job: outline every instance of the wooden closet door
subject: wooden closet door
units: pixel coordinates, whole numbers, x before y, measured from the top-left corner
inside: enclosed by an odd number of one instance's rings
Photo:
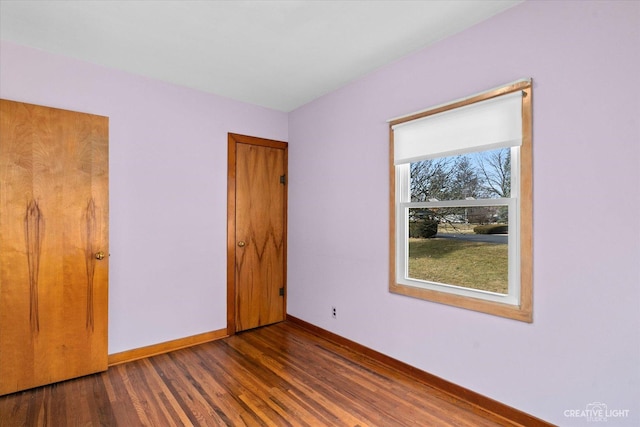
[[[235,290],[235,320],[235,332],[275,323],[285,319],[286,307],[285,291],[286,287],[286,213],[287,207],[286,172],[287,144],[283,142],[246,136],[230,134],[230,148],[234,153],[231,166],[235,182],[232,213],[233,223],[231,249],[230,256],[234,258],[235,264],[231,272]]]
[[[108,239],[108,118],[104,117],[4,100],[0,100],[0,395],[105,370],[107,365]]]

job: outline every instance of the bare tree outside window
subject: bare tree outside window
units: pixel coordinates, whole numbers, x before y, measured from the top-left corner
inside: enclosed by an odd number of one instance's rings
[[[410,164],[410,189],[412,202],[423,202],[431,207],[417,207],[408,209],[409,229],[409,276],[416,279],[449,284],[505,294],[508,286],[508,206],[491,204],[482,205],[482,200],[493,200],[511,197],[511,159],[510,148],[492,150],[424,160]],[[474,205],[458,206],[471,200]]]
[[[477,163],[478,167],[477,171],[480,176],[484,190],[488,193],[486,197],[510,197],[511,189],[511,161],[510,148],[502,149],[479,153],[477,155]]]
[[[411,202],[423,202],[437,200],[459,200],[471,198],[503,198],[510,197],[511,189],[511,157],[509,148],[504,148],[483,152],[424,160],[412,163],[410,168],[411,196]]]

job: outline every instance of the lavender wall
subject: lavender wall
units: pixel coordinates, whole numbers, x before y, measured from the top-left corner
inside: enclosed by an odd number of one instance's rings
[[[0,97],[110,116],[111,183],[110,354],[225,327],[226,132],[234,132],[284,140],[290,139],[289,313],[442,377],[550,421],[564,425],[584,425],[585,418],[566,418],[565,410],[585,409],[588,403],[603,402],[611,409],[631,409],[629,417],[608,420],[613,425],[640,425],[640,159],[640,105],[636,81],[640,73],[640,2],[537,2],[529,1],[473,28],[379,70],[288,115],[127,74],[4,42],[0,43]],[[387,119],[493,87],[523,77],[534,77],[534,266],[534,324],[527,324],[404,297],[388,293],[388,160]],[[338,319],[331,319],[330,306],[337,306]]]
[[[383,68],[289,114],[290,157],[289,284],[288,313],[439,376],[547,420],[563,425],[584,425],[586,417],[570,418],[565,411],[585,409],[589,403],[603,402],[611,409],[630,410],[628,417],[608,418],[611,425],[640,425],[640,108],[637,81],[640,74],[640,2],[539,2],[529,1],[466,31]],[[528,324],[400,296],[388,293],[388,129],[385,120],[507,83],[523,77],[534,78],[534,324]],[[330,307],[337,306],[337,319],[331,319]]]
[[[0,97],[20,101],[108,116],[110,120],[110,270],[109,352],[113,353],[201,333],[226,328],[226,219],[227,131],[287,141],[287,115],[282,113],[135,76],[6,42],[0,44]]]

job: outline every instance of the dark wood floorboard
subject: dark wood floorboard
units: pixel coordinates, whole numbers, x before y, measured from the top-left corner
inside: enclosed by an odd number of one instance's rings
[[[291,323],[285,322],[242,333],[225,339],[154,357],[111,367],[107,372],[0,397],[0,427],[31,426],[363,426],[507,426],[514,425],[505,420],[459,401],[447,394],[423,384],[385,365],[353,351],[322,339]]]

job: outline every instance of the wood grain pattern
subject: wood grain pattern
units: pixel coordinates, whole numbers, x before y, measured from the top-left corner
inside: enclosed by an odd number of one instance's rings
[[[259,138],[229,134],[229,147],[228,268],[229,291],[233,293],[233,298],[228,301],[230,312],[233,316],[231,333],[281,321],[285,318],[286,296],[279,292],[286,289],[286,184],[281,183],[281,177],[286,175],[287,143]]]
[[[97,262],[89,252],[97,248],[108,254],[108,118],[5,100],[0,100],[0,394],[7,393],[107,369],[107,303],[108,259]]]
[[[95,255],[97,251],[96,239],[98,238],[97,233],[97,225],[96,208],[94,199],[90,198],[85,212],[86,234],[85,248],[84,259],[85,257],[87,294],[86,301],[86,327],[92,331],[94,330],[94,281],[96,261]]]
[[[447,393],[460,401],[460,406],[473,410],[483,410],[518,424],[530,427],[537,426],[545,427],[552,426],[551,424],[504,404],[419,369],[393,358],[311,324],[295,317],[287,315],[288,321],[309,331],[322,338],[354,351],[395,369],[424,384]]]
[[[521,305],[520,310],[525,316],[525,321],[532,322],[533,318],[533,151],[532,140],[533,134],[532,103],[532,86],[530,85],[522,89],[524,94],[523,103],[523,138],[520,153],[521,180],[520,185],[520,243],[521,247],[520,252],[521,263],[520,267],[521,285]]]
[[[108,355],[108,360],[109,366],[112,366],[154,356],[205,343],[220,339],[227,336],[226,329],[222,329],[186,337],[143,347],[112,354]]]
[[[34,425],[180,426],[184,425],[283,426],[512,426],[517,424],[463,403],[450,395],[421,383],[391,367],[345,347],[325,340],[289,322],[283,322],[271,326],[255,329],[213,342],[113,367],[107,372],[0,397],[1,426]]]
[[[39,321],[39,312],[38,301],[39,297],[38,288],[39,271],[42,242],[44,234],[44,218],[36,200],[31,200],[27,206],[24,221],[26,251],[29,279],[29,315],[32,334],[37,334],[40,328]]]
[[[284,267],[283,260],[284,242],[283,237],[284,221],[283,212],[284,187],[280,182],[280,177],[284,172],[284,154],[282,149],[244,144],[237,145],[236,199],[236,240],[245,242],[246,246],[236,249],[236,285],[237,299],[236,318],[237,330],[243,330],[284,320],[283,298],[279,294],[279,289],[284,286]]]

